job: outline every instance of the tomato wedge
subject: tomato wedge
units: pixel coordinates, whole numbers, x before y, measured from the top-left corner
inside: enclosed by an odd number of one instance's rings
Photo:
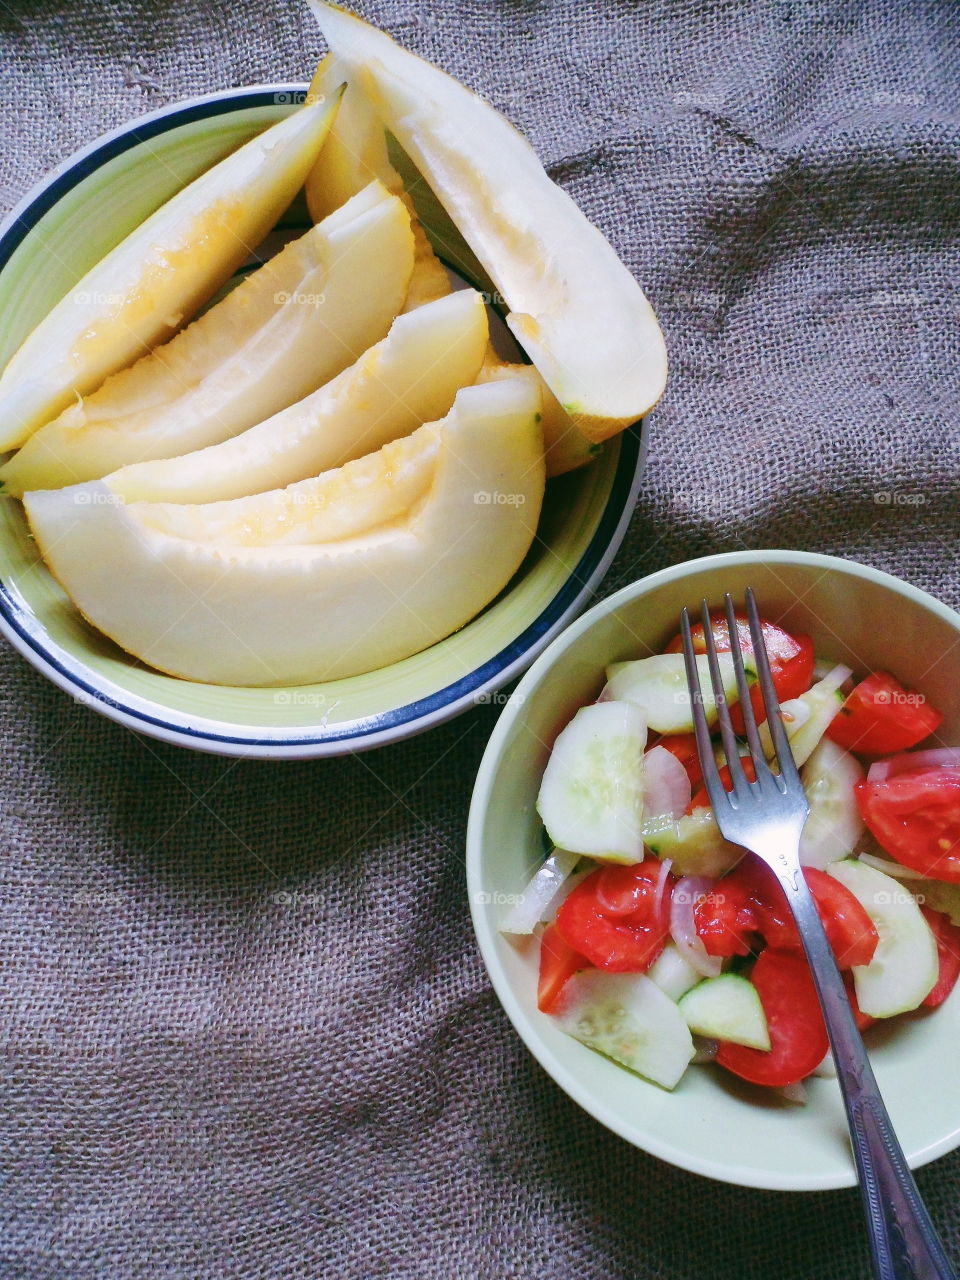
[[[827,736],[845,749],[867,755],[883,755],[906,750],[918,744],[942,724],[943,716],[922,694],[904,687],[890,673],[879,671],[870,674],[854,688],[827,730]]]
[[[540,951],[538,991],[538,1008],[545,1013],[551,1013],[556,1009],[559,996],[567,980],[577,972],[585,968],[591,967],[588,960],[564,941],[554,923],[547,926],[541,938]]]
[[[745,858],[734,870],[717,882],[715,889],[694,907],[694,916],[697,932],[709,954],[722,956],[745,955],[756,949],[760,939],[769,947],[777,950],[801,948],[800,938],[785,896],[772,871],[758,860]],[[859,901],[838,881],[824,872],[813,868],[804,868],[804,876],[813,897],[839,967],[846,968],[869,964],[879,943],[876,928]]]
[[[695,735],[691,733],[681,734],[674,734],[664,735],[658,738],[655,745],[661,746],[675,755],[686,771],[693,789],[702,786],[703,779]]]
[[[935,986],[924,1000],[923,1004],[930,1007],[936,1007],[943,1003],[954,987],[960,974],[960,929],[944,914],[923,906],[921,910],[932,930],[937,944],[939,959],[939,975]]]
[[[960,769],[934,768],[910,773],[901,773],[879,780],[864,779],[856,784],[855,792],[858,808],[868,828],[886,852],[903,865],[941,880],[960,883]]]
[[[557,913],[556,928],[564,942],[585,957],[591,965],[613,972],[644,972],[662,951],[669,929],[670,883],[658,897],[657,889],[663,871],[659,859],[651,858],[632,866],[608,865],[587,876],[566,898]]]
[[[768,948],[761,954],[753,968],[751,979],[758,992],[767,1020],[771,1044],[769,1052],[721,1041],[716,1057],[717,1063],[738,1076],[753,1083],[773,1087],[781,1087],[796,1083],[811,1073],[823,1059],[829,1046],[826,1030],[810,970],[803,955],[795,951]]]
[[[805,634],[793,635],[767,619],[761,619],[761,626],[778,700],[782,702],[797,697],[810,688],[813,679],[814,651],[811,638]],[[728,623],[724,611],[714,611],[710,616],[712,633],[718,652],[729,652],[731,647]],[[735,616],[741,648],[745,652],[752,652],[752,640],[746,615],[738,612]],[[758,725],[766,718],[760,688],[755,686],[751,691],[751,701]],[[691,628],[695,652],[706,652],[702,623]],[[742,711],[739,706],[732,706],[731,719],[735,733],[742,735],[745,730]],[[671,640],[664,652],[682,652],[682,638],[678,635]]]

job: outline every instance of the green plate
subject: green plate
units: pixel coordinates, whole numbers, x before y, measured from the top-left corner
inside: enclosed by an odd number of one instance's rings
[[[642,461],[642,432],[637,426],[609,445],[591,467],[549,482],[537,541],[512,582],[484,612],[455,634],[419,654],[372,673],[333,682],[277,689],[233,688],[180,680],[152,670],[122,651],[82,620],[37,556],[18,501],[0,502],[0,628],[30,661],[72,695],[133,728],[170,741],[225,754],[302,757],[360,750],[417,733],[476,704],[524,669],[586,603],[621,542],[634,506]],[[24,200],[0,228],[0,365],[12,355],[27,334],[92,265],[179,188],[303,101],[304,85],[280,85],[225,91],[159,111],[111,133],[64,163]]]

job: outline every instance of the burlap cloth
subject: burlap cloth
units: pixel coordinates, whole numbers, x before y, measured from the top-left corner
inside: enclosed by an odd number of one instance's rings
[[[475,771],[498,710],[485,706],[424,737],[365,756],[297,765],[226,761],[142,740],[72,701],[2,646],[2,1153],[0,1273],[4,1279],[341,1277],[842,1280],[868,1275],[857,1193],[756,1194],[685,1175],[613,1138],[563,1095],[522,1047],[492,995],[470,931],[463,867],[465,818]],[[482,91],[528,133],[552,172],[605,230],[648,289],[668,338],[673,378],[653,424],[647,476],[629,535],[603,590],[689,556],[742,547],[793,546],[838,553],[890,570],[959,605],[956,526],[959,191],[958,10],[948,4],[682,3],[371,0],[365,14]],[[9,0],[0,6],[4,58],[0,196],[9,206],[51,166],[102,131],[163,102],[220,87],[308,76],[322,43],[299,1],[78,4]],[[958,1258],[960,1154],[919,1172],[933,1214]]]

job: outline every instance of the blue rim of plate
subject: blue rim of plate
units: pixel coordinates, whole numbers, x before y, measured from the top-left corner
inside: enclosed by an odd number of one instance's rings
[[[585,607],[625,536],[639,490],[645,442],[644,420],[621,433],[620,454],[606,505],[597,528],[581,558],[547,608],[522,633],[473,673],[423,698],[379,714],[325,728],[321,734],[280,729],[264,737],[262,728],[248,734],[218,732],[212,719],[208,727],[155,714],[157,705],[117,688],[119,697],[111,698],[85,678],[86,667],[46,639],[32,612],[21,606],[4,581],[0,580],[0,631],[38,669],[66,691],[122,724],[151,736],[219,754],[288,757],[342,754],[344,741],[352,740],[354,750],[364,750],[395,739],[404,726],[415,734],[452,718],[524,671],[562,628]],[[28,193],[0,224],[0,271],[33,228],[63,195],[108,161],[162,132],[206,117],[242,109],[299,102],[309,86],[299,83],[256,86],[220,91],[157,110],[111,132],[66,159]]]

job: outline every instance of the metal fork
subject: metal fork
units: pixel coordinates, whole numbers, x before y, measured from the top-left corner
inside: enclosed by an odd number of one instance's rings
[[[776,874],[793,912],[822,1007],[847,1116],[867,1224],[874,1274],[882,1280],[956,1280],[891,1124],[816,907],[799,865],[799,841],[809,807],[781,718],[753,590],[746,589],[746,603],[755,662],[778,769],[776,773],[767,763],[754,717],[731,595],[725,596],[732,657],[749,748],[757,778],[749,782],[742,765],[724,694],[707,602],[701,608],[713,697],[733,790],[725,791],[715,759],[703,701],[687,608],[680,614],[683,648],[700,764],[716,820],[723,837],[760,857]]]

